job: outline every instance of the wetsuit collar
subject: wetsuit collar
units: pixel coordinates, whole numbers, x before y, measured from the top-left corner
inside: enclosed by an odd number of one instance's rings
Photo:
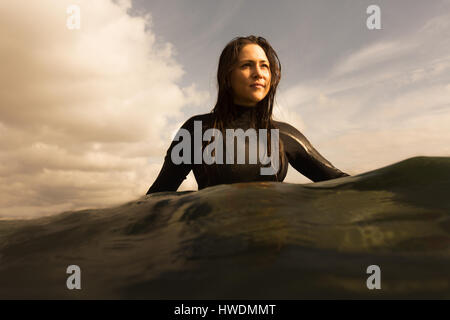
[[[233,108],[235,112],[235,114],[239,116],[245,114],[249,114],[257,107],[255,106],[247,106],[241,105],[234,103],[233,106]]]

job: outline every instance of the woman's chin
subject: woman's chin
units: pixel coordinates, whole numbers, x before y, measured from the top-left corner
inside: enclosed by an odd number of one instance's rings
[[[241,100],[241,101],[238,100],[237,102],[235,99],[235,103],[236,102],[239,104],[251,106],[256,106],[260,101],[264,99],[264,96],[256,95],[250,95],[252,96],[247,96],[246,98]]]
[[[263,100],[264,97],[261,95],[253,95],[255,96],[250,96],[252,97],[248,100],[250,100],[254,103],[256,104],[260,102],[262,100]]]

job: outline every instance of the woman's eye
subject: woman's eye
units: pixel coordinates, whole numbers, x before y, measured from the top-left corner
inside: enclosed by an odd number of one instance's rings
[[[251,67],[252,66],[251,63],[246,63],[241,66],[243,67]],[[268,68],[270,67],[266,64],[263,64],[262,67]]]

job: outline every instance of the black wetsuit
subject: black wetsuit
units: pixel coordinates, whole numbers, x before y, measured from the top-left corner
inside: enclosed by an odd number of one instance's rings
[[[236,160],[233,164],[220,164],[204,165],[196,164],[190,160],[190,164],[182,163],[177,165],[172,162],[171,157],[172,148],[181,141],[173,141],[167,152],[163,166],[156,180],[146,194],[165,191],[176,191],[191,170],[193,170],[199,189],[215,185],[243,182],[266,181],[283,181],[286,176],[289,162],[294,168],[314,182],[332,179],[349,175],[336,168],[316,151],[305,137],[296,129],[287,123],[275,121],[275,125],[279,130],[279,136],[284,148],[282,155],[285,161],[280,161],[278,174],[270,175],[260,175],[260,167],[267,167],[258,160],[257,164],[249,164],[247,155],[245,164],[237,164]],[[251,107],[234,105],[235,115],[234,120],[226,128],[248,130],[253,111]],[[213,113],[192,116],[181,128],[187,129],[194,138],[194,121],[202,121],[202,134],[213,125]],[[245,139],[246,149],[248,153],[248,139]],[[192,138],[191,158],[194,155]]]

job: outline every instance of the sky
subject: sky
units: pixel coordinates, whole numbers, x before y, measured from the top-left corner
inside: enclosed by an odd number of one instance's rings
[[[114,0],[41,0],[37,1],[1,0],[0,8],[0,218],[32,218],[71,210],[108,207],[131,201],[145,194],[160,170],[166,150],[180,125],[192,115],[209,112],[213,108],[216,97],[216,74],[219,55],[227,43],[236,36],[256,35],[265,37],[277,52],[282,64],[282,79],[278,89],[274,118],[291,124],[301,131],[321,154],[342,171],[356,175],[416,156],[450,156],[450,1],[391,0],[351,1],[295,0],[289,1],[239,0]],[[380,7],[381,29],[369,30],[366,25],[368,6],[373,4]],[[66,9],[73,4],[80,8],[80,29],[69,29],[66,22],[74,15]],[[310,183],[308,179],[290,167],[285,183]],[[192,172],[178,190],[197,190]]]

